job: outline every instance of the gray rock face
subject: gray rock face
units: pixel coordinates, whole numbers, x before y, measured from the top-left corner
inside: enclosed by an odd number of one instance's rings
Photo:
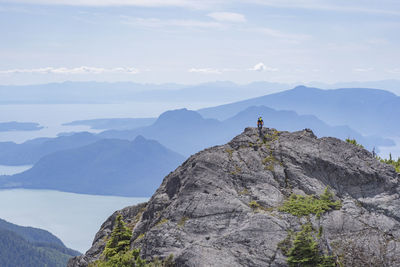
[[[287,266],[286,258],[277,245],[287,237],[289,230],[298,231],[307,220],[277,210],[291,193],[321,195],[327,185],[342,203],[342,209],[324,213],[321,217],[309,216],[314,229],[324,229],[319,242],[323,249],[337,256],[345,266],[400,266],[400,221],[399,174],[390,166],[379,162],[366,150],[334,138],[318,138],[309,130],[291,133],[277,131],[273,129],[263,129],[261,139],[256,128],[246,128],[244,132],[225,145],[209,148],[194,155],[164,179],[162,184],[147,204],[127,208],[120,211],[127,222],[133,227],[132,248],[140,247],[143,258],[164,257],[173,254],[177,266]],[[93,246],[86,254],[70,261],[69,266],[84,266],[98,258],[112,229],[114,214],[103,224],[94,241]],[[256,211],[248,204],[254,200],[262,207]]]

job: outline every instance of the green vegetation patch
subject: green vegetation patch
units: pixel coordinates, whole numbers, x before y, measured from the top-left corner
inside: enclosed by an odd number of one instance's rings
[[[397,161],[393,160],[392,157],[391,153],[390,152],[389,159],[383,159],[379,157],[376,158],[381,161],[383,163],[385,163],[391,165],[395,168],[396,172],[400,173],[400,156]]]
[[[135,241],[138,240],[143,239],[145,235],[146,234],[142,233],[135,239]]]
[[[348,143],[355,145],[359,147],[364,148],[364,146],[360,144],[354,139],[347,138],[345,141]]]
[[[263,159],[262,163],[266,166],[265,169],[271,171],[271,172],[274,171],[274,165],[275,163],[279,163],[279,161],[272,155],[272,151],[269,156],[268,156]]]
[[[126,226],[122,219],[122,215],[118,214],[115,220],[115,222],[114,227],[109,240],[107,241],[106,246],[103,252],[103,254],[106,258],[111,257],[117,254],[122,251],[129,249],[130,241],[132,234],[131,230],[127,227]]]
[[[233,150],[228,148],[224,150],[226,151],[224,152],[227,152],[229,156],[229,158],[232,158],[233,156]]]
[[[240,195],[250,195],[250,193],[248,189],[246,188],[241,191],[237,193]]]
[[[266,211],[271,212],[274,210],[271,206],[271,208],[267,208],[260,205],[257,201],[253,200],[251,201],[250,201],[248,205],[252,208],[254,212]]]
[[[275,130],[274,128],[272,131],[273,132],[270,132],[264,135],[264,142],[271,141],[275,141],[279,139],[279,131]]]
[[[184,216],[183,216],[178,223],[178,227],[181,228],[183,228],[185,226],[186,222],[189,218]]]
[[[334,201],[333,198],[334,197],[333,193],[329,191],[328,187],[326,187],[324,193],[318,198],[313,195],[302,196],[302,195],[293,194],[284,202],[282,206],[277,209],[282,212],[286,212],[299,217],[306,216],[313,214],[317,215],[318,218],[325,212],[332,210],[339,210],[342,205],[340,201]]]
[[[155,225],[158,226],[159,226],[168,222],[169,220],[167,218],[163,218]]]
[[[240,167],[236,165],[235,168],[235,170],[231,172],[232,175],[236,175],[240,173],[242,172],[240,171],[242,171]]]
[[[249,206],[254,210],[260,209],[261,207],[261,206],[257,201],[253,200],[249,202]]]
[[[296,233],[293,241],[291,241],[293,235],[288,235],[288,237],[279,244],[286,249],[281,251],[286,254],[288,263],[290,267],[304,266],[305,267],[312,267],[316,266],[321,267],[334,267],[336,266],[334,258],[331,256],[325,255],[321,252],[317,241],[313,235],[313,229],[311,223],[306,223],[308,224],[302,225],[302,229],[300,232]],[[292,245],[290,249],[286,246],[289,246]]]
[[[136,248],[138,249],[128,250],[124,252],[121,252],[109,258],[101,260],[98,260],[94,262],[89,264],[88,267],[171,267],[175,266],[173,256],[172,254],[168,257],[162,261],[157,258],[149,262],[144,259],[140,258],[140,249]]]
[[[131,231],[122,220],[122,216],[119,214],[116,218],[113,230],[100,259],[94,262],[89,264],[88,267],[170,267],[174,266],[173,254],[171,255],[163,261],[158,260],[157,258],[150,262],[145,260],[140,257],[140,249],[138,248],[130,250],[130,240],[132,236],[132,232]],[[140,235],[138,238],[142,237]]]
[[[270,154],[270,155],[264,158],[262,162],[263,162],[264,165],[266,165],[270,163],[277,162],[277,160],[274,156]]]
[[[279,242],[277,246],[281,251],[283,255],[288,256],[289,256],[289,252],[293,245],[293,240],[294,232],[290,230],[289,229],[288,234],[285,239]]]

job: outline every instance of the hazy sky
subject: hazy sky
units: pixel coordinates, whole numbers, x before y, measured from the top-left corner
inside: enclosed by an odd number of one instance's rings
[[[158,83],[170,82],[191,83],[220,80],[229,80],[240,83],[263,80],[278,82],[303,82],[318,81],[332,83],[336,82],[393,79],[400,79],[400,0],[216,0],[0,0],[0,84],[22,84],[72,80],[127,81]]]

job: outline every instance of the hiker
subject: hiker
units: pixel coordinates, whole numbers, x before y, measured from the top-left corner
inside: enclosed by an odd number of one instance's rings
[[[259,117],[257,121],[257,125],[260,135],[261,133],[261,131],[264,123],[262,117]]]

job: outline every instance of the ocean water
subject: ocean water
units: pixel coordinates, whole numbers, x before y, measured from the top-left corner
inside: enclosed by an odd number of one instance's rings
[[[61,239],[65,245],[81,252],[86,252],[90,247],[97,231],[99,230],[102,223],[115,211],[123,208],[132,205],[147,201],[148,198],[121,197],[89,195],[70,193],[48,190],[35,190],[14,189],[10,190],[0,190],[0,218],[19,225],[41,228],[49,231]]]

